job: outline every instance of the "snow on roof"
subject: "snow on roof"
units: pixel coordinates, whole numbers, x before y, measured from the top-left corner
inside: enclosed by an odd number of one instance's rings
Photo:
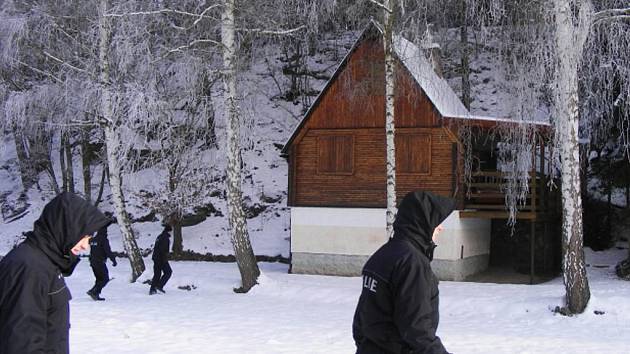
[[[423,90],[441,115],[446,118],[465,119],[484,121],[490,121],[523,124],[550,125],[546,122],[513,120],[507,118],[485,117],[472,115],[445,79],[437,75],[424,53],[424,49],[420,48],[400,35],[394,35],[393,41],[395,54]],[[336,79],[338,73],[342,70],[351,54],[365,38],[368,32],[375,30],[382,35],[383,31],[375,21],[371,21],[356,41],[339,65],[329,81],[304,116],[302,120],[296,127],[281,152],[284,156],[288,152],[287,148],[296,136],[332,81]],[[423,43],[423,47],[432,47]]]
[[[395,35],[393,39],[395,52],[398,57],[430,99],[442,116],[449,117],[469,117],[470,113],[463,104],[458,96],[444,79],[438,76],[420,48],[401,36]]]
[[[533,120],[519,120],[506,118],[496,117],[480,116],[471,114],[467,116],[449,116],[446,118],[461,119],[466,119],[478,121],[486,121],[506,123],[521,124],[528,124],[542,126],[552,126],[549,122]]]

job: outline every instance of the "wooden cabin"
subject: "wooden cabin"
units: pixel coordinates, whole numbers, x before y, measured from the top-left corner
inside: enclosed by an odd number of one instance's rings
[[[288,160],[288,204],[291,208],[291,272],[298,273],[345,275],[358,275],[368,257],[385,242],[386,175],[384,57],[381,31],[373,22],[365,29],[284,146],[282,153]],[[394,44],[396,61],[395,76],[396,80],[395,95],[396,193],[399,200],[410,191],[425,190],[458,199],[458,209],[446,220],[446,228],[437,248],[433,267],[441,279],[460,280],[487,267],[489,256],[491,219],[506,216],[500,192],[501,174],[495,171],[476,172],[476,185],[465,194],[462,147],[458,139],[458,128],[464,124],[483,130],[490,129],[500,123],[502,119],[472,116],[444,79],[438,76],[420,48],[401,37],[395,37]],[[536,218],[535,206],[518,215]],[[497,188],[491,194],[488,189]],[[542,130],[548,127],[540,124]]]

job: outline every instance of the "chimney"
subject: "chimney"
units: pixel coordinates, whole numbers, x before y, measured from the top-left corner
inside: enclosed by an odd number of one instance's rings
[[[433,24],[427,24],[427,28],[423,40],[422,38],[421,47],[425,52],[428,56],[428,60],[429,60],[436,74],[441,78],[443,77],[442,65],[441,54],[441,49],[440,45],[436,42],[434,40],[432,33]]]

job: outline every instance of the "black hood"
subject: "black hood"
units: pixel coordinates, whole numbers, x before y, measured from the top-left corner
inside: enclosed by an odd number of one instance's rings
[[[71,248],[86,235],[91,235],[98,230],[108,225],[111,221],[94,206],[80,197],[71,193],[64,192],[57,196],[46,205],[39,219],[35,222],[33,231],[28,234],[27,242],[41,250],[61,271],[65,275],[70,275],[79,259],[71,253]]]
[[[97,231],[97,235],[98,237],[102,237],[107,238],[108,236],[108,228],[109,224],[102,227]],[[111,223],[111,220],[110,221]]]
[[[455,202],[453,199],[437,195],[430,192],[416,191],[407,194],[400,203],[394,224],[394,239],[404,238],[409,240],[431,259],[433,250],[436,247],[432,240],[433,230],[446,219],[455,208]]]

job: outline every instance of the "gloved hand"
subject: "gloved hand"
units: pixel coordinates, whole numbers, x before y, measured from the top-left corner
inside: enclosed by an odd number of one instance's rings
[[[111,259],[113,267],[116,267],[117,266],[117,262],[115,258],[113,258]]]

